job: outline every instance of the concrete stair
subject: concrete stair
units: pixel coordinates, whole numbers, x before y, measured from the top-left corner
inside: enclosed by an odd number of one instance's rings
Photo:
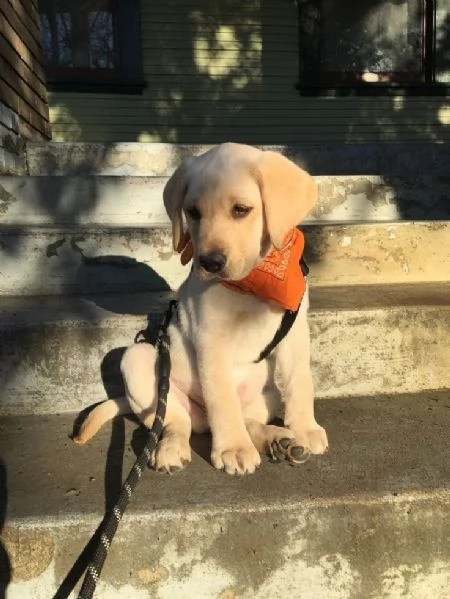
[[[172,252],[170,227],[166,224],[160,226],[56,225],[16,225],[0,225],[0,242],[2,247],[1,284],[0,295],[96,294],[101,293],[176,289],[188,274],[189,267],[182,267],[178,256]],[[341,224],[331,223],[308,225],[302,227],[307,240],[306,257],[311,268],[310,281],[313,287],[326,287],[345,284],[362,285],[403,283],[444,282],[448,280],[450,256],[450,221],[397,221],[390,223],[373,222]]]
[[[208,438],[193,438],[194,462],[183,472],[168,478],[149,471],[138,488],[116,538],[96,596],[104,598],[264,598],[287,593],[297,599],[448,598],[450,563],[445,522],[450,512],[448,427],[450,416],[450,175],[448,146],[392,146],[277,147],[317,176],[321,202],[305,227],[310,268],[312,353],[319,420],[329,429],[331,452],[297,469],[265,463],[254,477],[234,479],[214,471],[208,463]],[[114,422],[86,447],[75,447],[68,438],[76,414],[90,404],[123,393],[118,367],[123,349],[149,320],[154,324],[186,272],[171,251],[169,226],[160,201],[163,184],[184,154],[202,152],[207,147],[158,144],[28,144],[28,177],[0,177],[0,519],[7,517],[2,540],[12,566],[0,570],[0,580],[14,574],[7,588],[7,599],[52,597],[115,497],[143,439],[143,432],[132,420]]]
[[[331,452],[296,468],[265,462],[255,475],[234,479],[212,469],[208,462],[208,438],[193,439],[193,463],[184,471],[169,477],[150,471],[143,477],[121,524],[107,560],[96,597],[106,598],[226,598],[263,599],[285,595],[301,599],[360,598],[378,597],[422,599],[447,597],[450,584],[448,531],[450,459],[448,432],[450,424],[450,392],[364,397],[318,401],[318,418],[329,430]],[[16,580],[7,599],[46,599],[53,597],[101,520],[105,506],[113,505],[123,478],[145,440],[135,423],[121,420],[103,429],[87,447],[74,447],[69,438],[74,414],[35,415],[4,417],[1,422],[0,449],[8,467],[8,523],[3,536],[6,549],[14,562]]]
[[[170,293],[149,293],[106,295],[78,297],[57,296],[37,297],[5,297],[0,300],[0,378],[2,382],[2,411],[9,414],[48,413],[80,410],[88,404],[105,398],[105,388],[112,397],[123,394],[118,367],[123,348],[132,343],[136,333],[147,326],[147,313],[154,315],[154,324],[169,300]],[[445,388],[450,381],[449,363],[450,359],[450,283],[368,286],[312,288],[310,321],[313,341],[312,350],[317,398],[368,395],[378,390],[384,393],[409,392]]]

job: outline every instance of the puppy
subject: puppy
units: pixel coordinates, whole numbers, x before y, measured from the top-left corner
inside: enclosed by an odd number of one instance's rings
[[[301,300],[295,320],[287,333],[268,356],[258,360],[263,350],[272,342],[286,312],[286,306],[259,288],[252,277],[259,270],[269,276],[279,274],[291,252],[289,242],[297,232],[296,227],[311,210],[317,199],[316,184],[309,175],[280,154],[227,142],[199,156],[185,159],[169,180],[164,190],[164,203],[172,224],[173,245],[184,263],[192,261],[192,270],[178,292],[178,309],[169,326],[172,367],[163,436],[152,459],[155,469],[169,472],[183,468],[191,459],[190,434],[212,431],[211,463],[230,474],[252,473],[260,466],[261,452],[276,458],[301,463],[310,453],[321,454],[328,448],[326,432],[315,420],[312,377],[310,366],[310,340],[307,320],[308,289],[289,307],[294,314]],[[157,351],[150,344],[134,344],[126,350],[121,363],[127,398],[106,401],[93,410],[83,424],[75,441],[82,444],[91,438],[104,423],[120,413],[134,412],[146,427],[152,427],[157,401],[155,370]],[[279,388],[284,401],[284,427],[269,425],[280,408]],[[302,277],[296,258],[295,279]],[[240,288],[248,280],[251,284]]]

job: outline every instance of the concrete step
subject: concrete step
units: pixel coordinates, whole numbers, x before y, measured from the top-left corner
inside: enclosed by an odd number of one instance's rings
[[[329,430],[330,453],[312,458],[298,469],[265,461],[255,475],[232,478],[209,466],[209,437],[192,437],[193,461],[185,470],[169,477],[148,470],[141,479],[111,547],[96,595],[100,599],[193,599],[264,599],[281,596],[303,599],[331,599],[370,598],[447,599],[450,586],[450,546],[448,542],[450,458],[448,432],[450,425],[450,392],[405,395],[317,401],[318,420]],[[87,446],[77,447],[69,440],[74,414],[0,418],[0,452],[2,456],[0,492],[6,521],[2,539],[10,565],[1,569],[3,578],[13,577],[6,591],[8,599],[50,599],[56,592],[99,523],[105,509],[114,503],[118,490],[145,438],[138,425],[119,419],[104,428]],[[67,598],[67,586],[59,596]]]
[[[160,226],[168,223],[162,200],[162,191],[168,177],[121,177],[101,176],[59,177],[55,176],[37,177],[0,177],[0,224],[21,225],[83,225],[100,224],[104,226]],[[448,220],[450,216],[450,177],[445,175],[432,177],[420,171],[416,177],[404,178],[386,178],[379,176],[321,176],[316,178],[319,186],[319,201],[313,213],[308,217],[307,222],[358,222],[408,220]]]
[[[27,161],[29,174],[34,176],[51,175],[89,175],[138,176],[167,176],[176,168],[183,157],[204,153],[213,146],[154,143],[119,143],[107,144],[95,143],[27,142]],[[432,177],[449,175],[448,166],[450,162],[450,143],[402,143],[348,144],[337,143],[325,145],[304,144],[277,146],[258,146],[263,149],[270,149],[283,153],[314,175],[366,175],[401,176],[416,178],[419,173],[428,174]]]
[[[176,289],[187,276],[190,266],[182,267],[179,258],[172,250],[171,233],[169,227],[149,228],[144,227],[58,226],[0,226],[0,246],[2,250],[0,295],[82,294]],[[447,281],[450,273],[450,221],[438,222],[401,222],[385,224],[311,225],[303,227],[307,240],[306,257],[310,267],[310,282],[312,287]]]
[[[4,297],[0,299],[0,405],[3,414],[53,413],[81,410],[86,404],[123,393],[118,366],[124,347],[132,343],[136,333],[146,326],[148,312],[153,323],[167,304],[168,293],[149,293],[105,295],[81,297]],[[431,389],[450,388],[450,344],[450,283],[429,284],[312,288],[311,293],[311,325],[313,368],[317,397],[323,398],[389,393],[412,393]]]

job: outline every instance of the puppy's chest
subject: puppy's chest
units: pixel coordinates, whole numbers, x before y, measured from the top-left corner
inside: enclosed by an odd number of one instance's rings
[[[250,294],[243,294],[229,290],[221,285],[202,286],[190,288],[188,284],[179,295],[180,299],[179,322],[184,337],[191,341],[193,348],[198,348],[200,343],[213,351],[223,349],[230,353],[235,363],[249,363],[254,362],[273,339],[283,317],[284,310],[259,299]]]
[[[234,363],[250,363],[256,361],[262,352],[273,339],[282,319],[282,314],[279,310],[273,311],[266,305],[260,306],[261,302],[257,302],[254,309],[238,309],[231,307],[226,311],[219,314],[211,314],[211,318],[206,318],[199,326],[200,331],[204,331],[199,335],[203,342],[212,347],[222,346],[227,348]]]
[[[257,312],[253,314],[247,314],[242,319],[238,319],[233,328],[232,339],[234,362],[253,362],[258,359],[261,353],[269,344],[273,339],[277,330],[281,324],[282,315],[277,313],[269,312],[263,315]]]

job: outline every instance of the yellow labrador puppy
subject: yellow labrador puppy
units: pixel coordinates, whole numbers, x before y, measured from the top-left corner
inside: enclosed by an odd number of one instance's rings
[[[211,460],[214,467],[232,474],[253,473],[260,464],[260,454],[266,452],[277,458],[301,462],[309,453],[320,454],[329,447],[325,430],[315,421],[312,377],[310,367],[310,343],[307,319],[308,301],[307,286],[294,322],[288,332],[266,359],[256,360],[272,340],[286,310],[275,302],[236,290],[228,283],[242,280],[274,250],[282,248],[287,236],[312,208],[317,198],[316,186],[310,176],[280,154],[243,145],[228,143],[216,147],[200,156],[185,159],[169,180],[164,191],[164,203],[172,223],[174,249],[182,252],[183,262],[193,260],[192,270],[178,292],[178,310],[170,325],[172,371],[163,436],[153,458],[153,467],[170,472],[183,467],[191,458],[189,439],[192,432],[201,433],[210,430],[212,434]],[[134,344],[125,352],[121,365],[127,398],[106,401],[93,410],[83,424],[75,441],[83,444],[108,420],[120,413],[133,411],[148,428],[153,424],[157,399],[155,379],[156,349],[148,344]],[[284,402],[284,427],[268,425],[280,408],[277,387],[281,389]]]

